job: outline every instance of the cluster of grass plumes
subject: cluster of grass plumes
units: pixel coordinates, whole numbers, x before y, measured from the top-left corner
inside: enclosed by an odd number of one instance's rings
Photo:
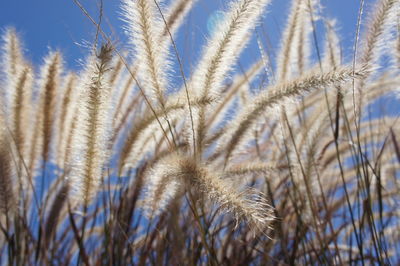
[[[177,0],[168,5],[151,0],[124,0],[121,5],[132,50],[121,51],[93,20],[97,29],[96,39],[103,38],[105,45],[94,44],[81,71],[75,72],[64,69],[62,53],[51,51],[37,70],[24,57],[20,39],[12,28],[5,31],[2,46],[0,132],[0,264],[20,265],[33,264],[141,265],[246,264],[274,265],[316,264],[343,265],[396,264],[400,261],[399,180],[400,155],[398,114],[373,114],[370,110],[385,102],[399,87],[400,38],[398,28],[399,1],[379,0],[363,26],[364,32],[357,33],[353,61],[344,62],[335,28],[336,22],[323,16],[316,0],[293,0],[276,59],[270,57],[259,37],[260,58],[241,73],[233,73],[239,56],[251,39],[251,34],[268,8],[269,0],[232,0],[201,54],[191,73],[186,76],[174,38],[196,0]],[[182,81],[180,90],[173,89],[169,77],[176,64]],[[317,42],[316,23],[322,24],[326,32],[323,45]]]

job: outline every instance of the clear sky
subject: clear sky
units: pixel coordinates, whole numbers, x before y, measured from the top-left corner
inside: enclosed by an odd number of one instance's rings
[[[77,44],[86,40],[90,42],[93,38],[95,29],[72,0],[1,0],[0,5],[0,28],[3,29],[7,26],[14,26],[21,35],[26,49],[26,55],[35,63],[40,63],[42,58],[50,48],[61,50],[64,54],[68,66],[72,68],[78,68],[77,59],[83,58],[88,51]],[[343,46],[348,57],[352,48],[359,4],[359,0],[320,0],[325,8],[323,12],[330,17],[338,18],[339,32],[343,40]],[[207,21],[214,12],[225,5],[229,1],[223,0],[198,0],[191,18],[190,30],[190,34],[180,32],[182,38],[177,40],[179,45],[183,46],[183,36],[191,36],[191,51],[198,51],[200,46],[204,41],[207,35]],[[287,18],[287,11],[291,1],[285,0],[273,0],[263,22],[263,26],[275,49],[279,46],[279,35]],[[118,40],[120,44],[126,44],[126,38],[121,27],[122,23],[120,19],[120,0],[104,0],[104,16],[103,27],[110,32],[110,28],[114,29],[113,39]],[[98,0],[81,0],[81,2],[96,19],[98,16]],[[367,10],[372,6],[373,0],[366,0]],[[363,13],[365,17],[369,13]],[[196,57],[196,54],[190,56]]]

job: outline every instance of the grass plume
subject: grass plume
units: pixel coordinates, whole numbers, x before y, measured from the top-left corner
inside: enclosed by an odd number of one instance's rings
[[[239,0],[221,1],[224,12],[213,12],[208,22],[209,36],[202,47],[190,42],[197,39],[196,33],[205,29],[197,22],[210,6],[207,1],[185,0],[168,1],[148,0],[121,0],[121,11],[128,42],[127,46],[107,35],[105,6],[99,1],[99,16],[92,16],[88,3],[72,0],[94,26],[95,35],[86,58],[79,69],[69,69],[60,50],[51,50],[40,65],[32,64],[15,29],[6,27],[2,40],[0,77],[0,265],[307,265],[395,265],[399,260],[399,187],[400,160],[398,106],[399,71],[394,67],[399,57],[398,15],[399,1],[378,0],[368,19],[362,19],[363,0],[360,7],[352,65],[338,30],[339,21],[329,17],[317,0],[290,0],[281,39],[276,41],[271,24],[265,24],[263,18],[275,17],[274,0]]]

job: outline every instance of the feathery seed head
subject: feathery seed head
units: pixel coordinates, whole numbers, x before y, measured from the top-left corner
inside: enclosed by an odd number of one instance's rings
[[[73,152],[71,170],[69,177],[71,183],[71,187],[75,192],[76,200],[88,206],[91,200],[97,191],[101,178],[105,164],[109,155],[108,150],[109,146],[108,142],[110,135],[110,128],[111,123],[110,118],[110,88],[108,87],[106,74],[109,69],[109,64],[111,60],[113,49],[108,43],[101,47],[97,56],[90,59],[86,77],[91,79],[86,84],[79,97],[77,124],[74,131],[72,147]]]
[[[11,167],[12,163],[12,158],[10,152],[10,147],[8,147],[3,130],[3,122],[0,117],[0,213],[5,215],[6,217],[11,214],[11,212],[15,211],[16,203],[16,199],[14,194],[13,181],[13,172]]]

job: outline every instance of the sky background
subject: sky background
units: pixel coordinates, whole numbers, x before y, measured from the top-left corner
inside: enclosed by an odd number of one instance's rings
[[[24,44],[26,55],[36,65],[41,63],[43,58],[50,49],[58,49],[63,52],[66,63],[69,68],[79,69],[78,59],[83,59],[87,54],[88,50],[80,45],[86,41],[90,42],[94,39],[95,28],[83,14],[73,0],[0,0],[0,29],[4,30],[7,26],[14,26],[20,34]],[[186,62],[195,62],[201,50],[201,46],[204,42],[208,34],[207,21],[210,26],[210,19],[215,12],[225,6],[228,1],[224,0],[198,0],[185,27],[180,31],[177,41],[181,55]],[[343,41],[344,54],[347,59],[351,58],[351,54],[359,5],[359,0],[321,0],[321,4],[325,7],[322,13],[331,18],[336,18],[338,22],[338,29]],[[281,0],[273,0],[262,22],[262,27],[267,34],[272,46],[275,51],[278,47],[281,32],[284,27],[291,1]],[[120,0],[104,0],[104,11],[103,28],[112,35],[112,39],[116,41],[120,47],[128,47],[125,34],[122,29],[123,23],[120,19]],[[81,2],[93,17],[97,19],[99,13],[98,0],[81,0]],[[257,46],[254,41],[240,60],[253,61],[260,55]],[[366,10],[370,9],[373,0],[366,0]],[[322,29],[318,28],[319,33],[322,37]],[[364,16],[368,15],[367,11]]]

